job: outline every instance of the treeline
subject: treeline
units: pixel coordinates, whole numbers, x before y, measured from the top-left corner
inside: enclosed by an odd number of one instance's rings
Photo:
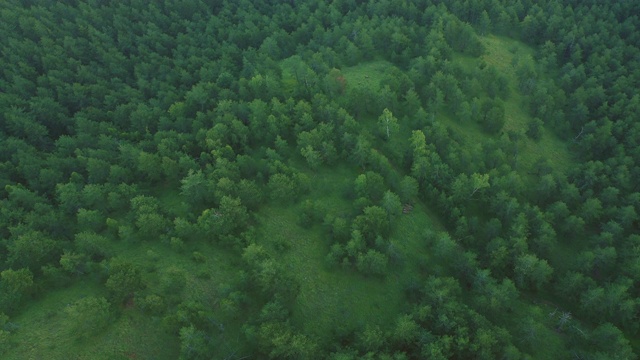
[[[640,255],[638,231],[640,160],[637,115],[640,101],[634,90],[640,79],[637,5],[632,3],[497,1],[332,1],[182,3],[9,1],[1,7],[2,57],[0,105],[0,309],[0,348],[10,349],[15,324],[11,322],[27,300],[89,277],[104,285],[106,296],[84,298],[67,310],[86,337],[98,332],[132,299],[148,314],[162,317],[164,326],[179,338],[182,358],[207,358],[216,351],[216,336],[224,322],[240,321],[245,352],[278,358],[525,358],[541,347],[543,327],[561,333],[566,353],[583,358],[636,358],[627,340],[638,334]],[[267,202],[301,205],[300,224],[321,224],[331,242],[326,264],[380,277],[402,264],[402,257],[389,240],[405,205],[421,201],[434,206],[443,219],[449,233],[424,232],[424,245],[442,261],[445,276],[420,274],[406,284],[408,308],[389,329],[366,325],[317,339],[292,325],[289,315],[299,286],[269,250],[258,244],[253,214]],[[211,310],[204,301],[187,301],[180,296],[186,273],[171,270],[160,287],[145,282],[137,265],[120,259],[111,249],[114,242],[161,242],[179,251],[190,244],[206,242],[231,250],[239,260],[242,273],[218,300],[224,305]],[[516,37],[536,47],[536,65],[514,62],[517,90],[494,66],[483,63],[471,69],[456,65],[454,56],[478,57],[484,50],[479,36],[491,33]],[[307,174],[344,161],[362,170],[345,197],[354,202],[351,213],[329,217],[307,196],[313,180]],[[539,139],[545,126],[569,142],[580,164],[558,172],[543,158],[525,173],[518,163],[519,141]],[[379,58],[394,64],[377,84],[362,87],[347,83],[340,69]],[[505,105],[514,90],[522,93],[533,119],[526,130],[504,132]],[[555,298],[564,310],[551,315],[529,314],[518,324],[508,320],[523,300],[522,294]],[[445,111],[466,126],[480,125],[488,139],[472,145],[436,118]],[[178,189],[187,211],[173,208],[160,201],[160,189]],[[373,118],[375,131],[362,125]],[[193,261],[203,261],[203,254],[193,253]],[[572,255],[557,255],[569,247]]]

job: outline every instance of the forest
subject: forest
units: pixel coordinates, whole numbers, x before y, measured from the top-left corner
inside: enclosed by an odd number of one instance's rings
[[[0,359],[332,359],[406,360],[411,359],[638,359],[640,346],[640,2],[589,0],[287,0],[163,0],[4,0],[0,8]]]

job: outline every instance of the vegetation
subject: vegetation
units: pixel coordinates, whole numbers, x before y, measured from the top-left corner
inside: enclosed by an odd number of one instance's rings
[[[636,359],[640,351],[640,190],[635,179],[640,177],[640,97],[635,89],[640,82],[640,28],[635,2],[511,1],[264,1],[112,2],[13,0],[0,5],[1,58],[0,127],[0,356],[4,359],[48,358],[129,359],[473,359]]]

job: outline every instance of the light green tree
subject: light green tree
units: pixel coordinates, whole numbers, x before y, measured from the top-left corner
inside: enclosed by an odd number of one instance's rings
[[[85,297],[65,309],[66,316],[71,323],[69,331],[73,336],[80,338],[86,338],[95,335],[109,324],[109,320],[111,315],[109,302],[103,297]]]
[[[382,205],[391,220],[402,213],[402,205],[399,196],[394,193],[390,191],[386,191],[383,196]]]
[[[387,140],[389,140],[391,135],[396,133],[399,129],[399,126],[397,120],[389,109],[385,108],[383,111],[382,115],[378,118],[378,122],[384,131],[386,135]]]
[[[31,292],[34,286],[33,275],[29,269],[25,268],[17,270],[8,269],[0,272],[0,308],[8,312],[13,310],[20,305],[23,301]]]

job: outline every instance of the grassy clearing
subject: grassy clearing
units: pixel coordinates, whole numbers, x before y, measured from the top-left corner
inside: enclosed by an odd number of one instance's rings
[[[495,68],[507,77],[509,84],[509,98],[504,102],[505,110],[505,123],[502,133],[506,134],[512,131],[526,132],[528,122],[532,120],[526,109],[526,99],[517,89],[517,81],[516,72],[517,64],[529,62],[533,64],[533,49],[518,41],[507,38],[490,35],[480,38],[485,47],[485,53],[478,59],[465,56],[455,56],[454,61],[469,71],[479,65],[481,61]],[[532,140],[525,136],[519,142],[518,172],[524,177],[532,181],[536,181],[530,174],[533,165],[540,159],[547,159],[555,171],[565,173],[573,163],[572,156],[565,142],[560,139],[550,130],[543,128],[541,140],[537,141]],[[437,119],[458,132],[463,138],[467,144],[480,144],[486,141],[490,136],[483,132],[479,125],[466,122],[456,121],[450,113],[444,111],[438,114]]]
[[[395,65],[383,60],[374,61],[365,63],[355,66],[342,69],[342,72],[347,81],[347,87],[364,87],[376,90],[380,88],[380,83],[383,78],[385,73]]]
[[[267,206],[258,213],[257,220],[263,232],[265,244],[275,243],[286,244],[287,251],[278,255],[289,269],[290,273],[295,275],[301,287],[293,312],[293,321],[307,333],[316,335],[323,341],[323,337],[336,332],[352,330],[368,324],[386,327],[405,309],[404,280],[410,278],[428,258],[427,248],[422,235],[426,229],[443,229],[441,225],[423,204],[417,204],[411,214],[401,216],[396,220],[395,230],[390,239],[396,246],[403,260],[402,266],[392,266],[389,275],[383,278],[367,277],[350,270],[327,266],[325,260],[331,242],[318,224],[306,229],[296,225],[298,206]],[[323,168],[310,175],[313,180],[311,198],[319,204],[326,214],[341,215],[351,212],[351,205],[342,195],[350,188],[359,172],[357,168],[345,165],[340,165],[330,169]]]
[[[127,308],[114,306],[114,317],[111,323],[96,336],[83,340],[76,340],[76,335],[68,333],[72,325],[65,313],[65,308],[82,298],[90,296],[98,297],[107,295],[103,284],[91,279],[85,279],[70,287],[48,292],[45,297],[32,302],[17,317],[10,319],[20,327],[11,338],[15,345],[4,355],[3,359],[166,359],[177,359],[179,352],[179,342],[177,337],[167,331],[160,318],[143,313],[137,307]],[[182,249],[176,249],[164,243],[120,241],[110,243],[110,252],[116,256],[138,266],[142,271],[143,280],[148,287],[140,293],[162,295],[162,280],[171,269],[184,272],[185,286],[180,295],[183,301],[197,300],[207,304],[216,304],[224,288],[235,280],[238,274],[237,254],[204,241],[194,244],[186,243]],[[164,208],[170,209],[174,216],[186,214],[186,208],[178,192],[168,190],[158,194]],[[218,348],[228,352],[230,347],[241,348],[234,334],[233,339],[222,339]],[[242,322],[240,318],[236,323],[224,323],[227,333],[239,333]],[[204,262],[195,262],[191,256],[196,250],[206,257]]]
[[[299,282],[301,287],[293,312],[293,321],[307,333],[313,334],[321,338],[341,328],[353,329],[367,323],[380,325],[392,322],[398,311],[401,299],[401,289],[389,279],[366,278],[353,272],[326,268],[325,259],[328,248],[328,243],[318,226],[311,229],[304,229],[296,225],[297,212],[295,207],[269,206],[260,211],[259,220],[265,233],[271,239],[276,238],[287,242],[289,250],[280,256],[282,260]]]
[[[177,342],[175,338],[163,331],[158,319],[148,317],[134,309],[125,309],[118,318],[103,331],[93,337],[83,340],[76,339],[77,335],[70,332],[72,325],[64,312],[67,307],[85,296],[105,296],[103,288],[96,283],[86,281],[78,283],[71,287],[50,292],[45,298],[32,303],[17,317],[11,320],[20,327],[12,337],[14,345],[10,351],[3,355],[3,359],[49,359],[53,360],[80,359],[102,359],[106,360],[119,359],[177,359]]]
[[[518,41],[504,37],[488,36],[482,38],[482,42],[485,46],[486,50],[485,54],[481,57],[487,64],[495,66],[497,70],[506,75],[510,85],[510,97],[505,103],[505,120],[504,132],[513,131],[525,131],[531,118],[526,111],[525,99],[516,88],[517,81],[515,64],[522,62],[528,62],[533,63],[533,49]],[[537,142],[527,138],[521,142],[521,148],[520,165],[528,171],[539,158],[548,159],[555,170],[563,173],[570,168],[573,162],[572,157],[565,143],[552,132],[544,128],[542,138]]]

